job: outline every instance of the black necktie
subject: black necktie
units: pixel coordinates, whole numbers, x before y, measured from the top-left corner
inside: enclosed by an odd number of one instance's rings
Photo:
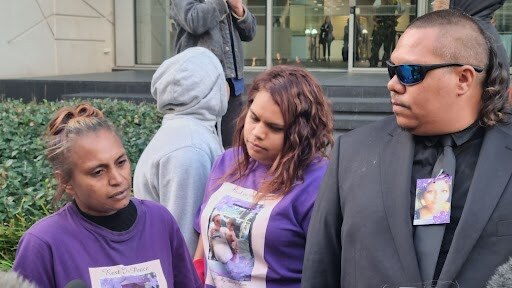
[[[414,235],[414,243],[419,266],[423,282],[429,282],[433,280],[434,273],[436,266],[440,248],[443,239],[445,227],[445,224],[436,225],[425,225],[417,226]],[[452,177],[452,184],[454,180],[456,160],[452,147],[453,143],[453,138],[449,135],[445,135],[440,139],[443,146],[443,151],[439,156],[432,171],[432,178],[438,177],[441,171]]]
[[[443,152],[437,159],[432,172],[432,176],[433,178],[439,175],[441,169],[443,169],[443,172],[450,176],[454,177],[456,165],[456,161],[452,146],[453,146],[453,138],[449,135],[445,135],[440,139],[443,147]]]

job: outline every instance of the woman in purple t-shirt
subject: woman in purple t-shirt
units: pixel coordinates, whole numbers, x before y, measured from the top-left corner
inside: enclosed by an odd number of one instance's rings
[[[202,234],[196,254],[195,266],[199,273],[206,263],[205,283],[207,287],[299,287],[300,283],[307,230],[311,212],[319,185],[327,166],[327,149],[332,143],[333,122],[330,104],[312,75],[302,68],[290,66],[277,66],[257,76],[248,94],[248,102],[237,122],[235,138],[236,147],[225,152],[215,162],[207,184],[205,196],[195,228]],[[212,231],[227,231],[224,236],[232,250],[221,258],[216,247],[218,241],[210,237]]]
[[[66,107],[59,110],[49,124],[46,135],[48,159],[52,166],[59,185],[55,200],[59,201],[64,194],[73,200],[58,211],[34,224],[23,236],[19,244],[13,269],[38,287],[66,287],[72,285],[83,287],[120,287],[125,285],[136,287],[202,287],[190,259],[188,250],[175,220],[164,206],[153,202],[139,200],[131,197],[132,180],[130,163],[120,138],[111,123],[103,117],[102,112],[88,104],[81,104],[75,107]]]

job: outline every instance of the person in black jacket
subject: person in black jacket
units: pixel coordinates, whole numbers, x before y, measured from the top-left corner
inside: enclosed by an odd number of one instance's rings
[[[382,58],[382,67],[386,67],[385,61],[389,59],[393,48],[396,36],[396,32],[395,28],[398,23],[398,17],[401,15],[393,14],[389,14],[389,6],[398,4],[396,0],[382,0],[382,6],[377,9],[377,15],[373,17],[373,19],[375,26],[372,36],[372,44],[370,62],[370,67],[377,67],[379,62],[379,52],[381,47],[383,47],[384,51]]]

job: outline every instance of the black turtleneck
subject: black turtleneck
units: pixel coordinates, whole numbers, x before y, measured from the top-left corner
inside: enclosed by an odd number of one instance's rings
[[[137,210],[134,203],[130,200],[127,206],[119,210],[113,214],[105,216],[96,216],[90,215],[81,210],[75,202],[74,203],[80,213],[87,219],[92,222],[96,224],[112,231],[119,232],[127,231],[134,224],[137,217]]]
[[[445,261],[452,242],[455,231],[460,220],[473,176],[485,133],[485,129],[476,122],[462,131],[451,134],[454,140],[455,144],[453,148],[456,159],[456,168],[452,194],[451,207],[450,223],[446,224],[445,232],[441,246],[433,281],[438,279]],[[416,189],[416,180],[419,179],[431,178],[433,168],[438,156],[442,153],[443,149],[439,140],[441,136],[414,136],[415,145],[411,184],[411,224],[414,217]]]

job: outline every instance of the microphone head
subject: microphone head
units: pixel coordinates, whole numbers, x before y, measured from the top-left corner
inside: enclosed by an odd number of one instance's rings
[[[502,265],[497,268],[495,274],[492,276],[487,285],[487,288],[495,288],[508,287],[512,287],[512,258],[509,258],[509,261]]]
[[[71,281],[64,286],[64,288],[87,288],[87,286],[84,281],[83,281],[79,279],[76,279]]]

